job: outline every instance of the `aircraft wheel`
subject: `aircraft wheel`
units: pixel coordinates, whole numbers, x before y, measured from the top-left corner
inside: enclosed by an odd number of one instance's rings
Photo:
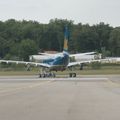
[[[43,77],[41,76],[43,75],[39,74],[39,78]]]
[[[72,73],[69,73],[69,77],[72,77]]]
[[[55,73],[49,73],[45,74],[39,74],[39,78],[42,78],[51,77],[55,78],[56,77]]]

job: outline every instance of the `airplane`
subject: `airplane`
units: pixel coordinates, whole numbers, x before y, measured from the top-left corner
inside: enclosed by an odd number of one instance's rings
[[[63,52],[56,54],[52,57],[48,57],[48,59],[44,59],[43,62],[30,62],[22,61],[6,60],[0,60],[0,63],[14,63],[18,64],[33,65],[38,66],[42,68],[42,70],[39,76],[40,77],[55,77],[55,74],[50,72],[53,71],[63,71],[67,69],[68,68],[70,68],[77,65],[81,65],[83,63],[88,63],[98,61],[100,60],[90,60],[75,62],[70,62],[70,56],[68,52],[68,29],[69,28],[65,27],[64,38],[64,43]],[[73,72],[68,75],[71,77],[76,77],[76,73],[74,72]],[[93,54],[93,52],[89,52],[91,53],[85,53],[86,55],[89,54]],[[47,54],[45,55],[50,56],[50,53],[49,55]],[[83,54],[84,56],[84,53]]]
[[[88,52],[84,53],[80,53],[74,54],[69,54],[70,59],[74,60],[75,61],[79,61],[90,60],[97,59],[95,58],[100,59],[101,57],[101,56],[96,54],[96,52]],[[32,63],[33,61],[36,62],[42,62],[47,59],[50,58],[52,58],[59,55],[61,53],[53,53],[55,54],[51,53],[53,54],[48,53],[44,52],[46,53],[40,53],[37,55],[31,55],[30,54],[29,59]]]

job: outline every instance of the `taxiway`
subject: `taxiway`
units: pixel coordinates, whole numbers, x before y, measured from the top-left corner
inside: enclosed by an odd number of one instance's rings
[[[39,120],[114,120],[119,120],[120,118],[120,75],[91,75],[87,76],[81,75],[80,78],[47,78],[41,79],[36,76],[0,76],[0,120],[34,120],[32,119]]]

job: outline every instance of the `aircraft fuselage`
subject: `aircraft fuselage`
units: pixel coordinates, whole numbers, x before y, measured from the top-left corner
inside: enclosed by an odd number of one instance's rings
[[[42,62],[45,63],[51,66],[49,69],[52,71],[64,71],[66,69],[69,62],[69,54],[67,52],[63,52],[61,55],[57,56],[54,58],[47,59]]]

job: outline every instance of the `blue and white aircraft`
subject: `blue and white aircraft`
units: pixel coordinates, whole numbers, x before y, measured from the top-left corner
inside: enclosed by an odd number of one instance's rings
[[[43,60],[43,62],[42,63],[38,62],[31,62],[21,61],[5,60],[0,60],[0,63],[14,63],[19,64],[32,65],[39,66],[43,68],[43,70],[41,74],[40,72],[40,77],[45,77],[50,75],[51,77],[51,75],[56,76],[53,74],[51,74],[51,72],[46,73],[45,71],[47,70],[48,71],[62,71],[66,70],[66,69],[74,66],[79,65],[83,63],[88,63],[96,61],[99,61],[97,60],[82,61],[78,62],[70,62],[70,56],[68,52],[68,30],[66,26],[64,36],[64,43],[63,52],[61,53],[56,54],[54,57],[50,58],[48,56],[48,59]],[[76,73],[71,73],[70,76],[73,77],[71,76],[76,76]],[[88,52],[87,54],[89,54]]]

